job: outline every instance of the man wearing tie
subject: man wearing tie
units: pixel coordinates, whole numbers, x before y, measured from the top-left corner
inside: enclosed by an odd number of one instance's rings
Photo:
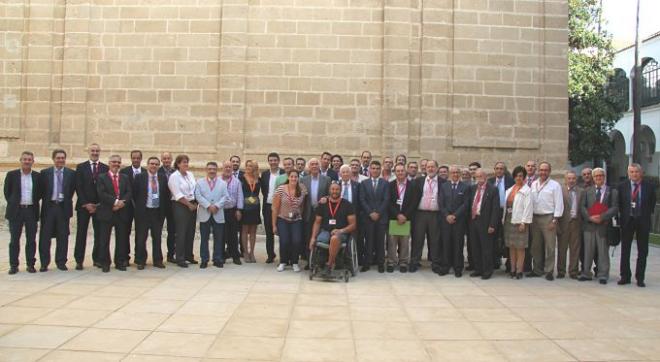
[[[97,192],[99,199],[99,205],[97,209],[97,213],[100,227],[98,253],[99,262],[102,266],[102,270],[105,274],[110,271],[111,258],[109,249],[111,233],[113,228],[115,232],[115,246],[114,253],[115,269],[122,271],[126,271],[126,245],[128,241],[126,230],[129,226],[129,216],[127,207],[132,199],[132,193],[131,184],[127,175],[120,173],[121,159],[120,155],[112,155],[109,159],[109,171],[98,178],[97,185]]]
[[[372,158],[372,155],[370,151],[366,150],[362,152],[360,159],[361,164],[360,169],[360,174],[366,177],[369,177],[369,169]]]
[[[309,201],[305,203],[303,215],[304,225],[304,231],[303,240],[308,240],[311,236],[313,226],[315,221],[316,211],[320,200],[328,195],[331,181],[330,177],[321,175],[320,170],[320,163],[318,159],[313,158],[308,161],[309,175],[303,177],[300,182],[305,186],[309,193],[308,195]],[[306,256],[309,251],[304,242],[302,245],[303,250],[301,250],[302,255]]]
[[[330,167],[332,158],[332,153],[331,155],[328,151],[322,153],[320,161],[320,173],[321,175],[329,177],[331,180],[336,181],[338,180],[338,174]]]
[[[298,172],[300,177],[301,178],[307,175],[306,168],[306,160],[304,159],[305,158],[299,157],[295,159],[295,168]]]
[[[135,250],[135,260],[138,270],[143,270],[145,266],[147,258],[146,244],[149,232],[151,233],[152,241],[152,261],[155,268],[164,268],[162,250],[161,245],[163,224],[166,213],[166,203],[163,202],[169,194],[167,183],[168,179],[162,174],[157,173],[161,162],[157,157],[150,157],[147,162],[147,171],[136,175],[132,187],[132,197],[135,208],[136,239]]]
[[[340,167],[339,180],[341,188],[341,197],[351,203],[355,212],[356,222],[356,227],[352,234],[356,244],[357,249],[356,251],[358,258],[357,257],[359,266],[364,261],[364,237],[362,229],[359,196],[359,182],[357,182],[352,179],[353,173],[353,161],[350,166],[345,164]],[[359,170],[359,161],[357,159],[358,166],[357,164]]]
[[[418,166],[417,162],[413,161],[409,161],[407,165],[407,177],[409,181],[411,181],[415,180],[418,176]]]
[[[206,164],[207,177],[198,179],[195,189],[195,198],[198,202],[197,217],[197,221],[200,225],[200,234],[201,238],[200,247],[200,253],[201,259],[200,268],[203,269],[207,268],[210,257],[214,267],[223,268],[224,264],[224,251],[225,247],[224,236],[224,205],[227,201],[228,196],[227,189],[227,184],[221,179],[217,177],[218,164],[212,161]],[[209,239],[211,231],[213,234],[213,248],[212,259],[210,256],[209,249]]]
[[[384,273],[385,269],[384,263],[385,247],[385,237],[388,219],[387,215],[389,199],[389,184],[380,177],[381,171],[381,164],[377,161],[371,161],[369,171],[370,178],[363,181],[360,185],[359,198],[360,196],[360,205],[363,215],[364,234],[366,238],[365,259],[361,271],[366,273],[374,262],[378,265],[378,273]]]
[[[77,201],[76,203],[77,217],[77,228],[75,244],[74,255],[76,262],[76,270],[82,270],[85,256],[89,223],[91,218],[94,234],[92,256],[94,266],[101,266],[98,262],[97,246],[99,235],[99,227],[96,212],[98,201],[96,185],[99,176],[104,173],[108,172],[108,166],[99,160],[101,149],[99,145],[95,143],[89,146],[89,160],[81,163],[77,165],[75,173]]]
[[[559,221],[558,236],[557,278],[565,278],[567,263],[567,250],[570,256],[568,266],[568,272],[571,279],[577,279],[579,271],[579,263],[581,252],[581,232],[583,220],[580,208],[584,201],[584,190],[577,185],[577,176],[574,171],[570,170],[565,173],[565,180],[562,189],[564,204],[565,205],[563,214]]]
[[[417,191],[407,177],[404,164],[397,164],[394,169],[395,180],[389,182],[389,209],[388,213],[390,222],[395,220],[400,226],[412,220],[417,205],[415,204],[416,196],[413,194]],[[392,273],[397,264],[401,273],[407,273],[410,254],[410,235],[391,235],[387,234],[387,272]]]
[[[412,248],[410,272],[416,272],[421,265],[420,263],[424,246],[425,238],[427,241],[427,245],[431,259],[433,272],[440,273],[441,254],[440,213],[440,202],[439,193],[440,187],[445,180],[437,178],[438,163],[434,160],[428,160],[426,166],[426,176],[417,178],[414,182],[417,198],[416,202],[417,210],[413,223],[412,242]]]
[[[509,253],[504,251],[504,244],[505,246],[503,227],[502,222],[504,214],[506,201],[505,198],[506,190],[514,185],[514,179],[505,173],[506,169],[505,163],[500,161],[494,165],[494,176],[488,179],[489,183],[497,188],[500,202],[500,212],[499,219],[500,221],[497,225],[495,236],[495,247],[494,251],[495,261],[495,268],[498,269],[501,264],[501,260],[502,256],[508,257]],[[507,272],[510,268],[507,261]]]
[[[40,174],[32,169],[34,161],[34,154],[29,151],[24,151],[20,157],[21,167],[7,173],[4,184],[4,194],[7,204],[5,217],[8,221],[10,231],[9,256],[10,268],[8,274],[12,275],[18,272],[21,234],[24,226],[26,234],[25,256],[28,273],[35,273],[35,265],[37,223],[39,219],[39,201],[41,197],[41,191],[39,181]]]
[[[75,191],[75,171],[65,167],[67,154],[63,149],[57,149],[52,152],[53,166],[42,171],[40,177],[40,187],[44,191],[42,195],[41,224],[39,243],[39,250],[41,266],[39,272],[46,272],[51,259],[51,237],[56,236],[56,249],[55,262],[59,270],[68,270],[66,266],[68,249],[69,221],[73,214],[72,198]]]
[[[637,242],[637,256],[635,276],[638,287],[645,287],[645,273],[648,250],[649,236],[651,225],[651,219],[656,203],[656,190],[652,184],[643,180],[643,169],[639,164],[633,163],[628,168],[628,179],[622,182],[618,188],[619,203],[621,219],[621,257],[619,285],[631,284],[630,256],[633,237],[634,235]]]
[[[168,187],[163,190],[163,195],[160,201],[165,210],[165,219],[167,223],[167,262],[176,263],[176,260],[174,259],[176,243],[175,232],[175,224],[171,199],[171,194]],[[163,152],[161,155],[162,166],[158,170],[159,177],[164,177],[166,181],[176,171],[172,166],[173,157],[170,152]]]
[[[494,238],[497,224],[500,222],[499,199],[498,190],[492,185],[487,182],[485,172],[479,168],[474,173],[476,184],[471,186],[468,198],[468,206],[471,212],[471,216],[469,222],[469,230],[471,237],[473,257],[475,265],[475,270],[469,275],[472,277],[481,277],[481,279],[489,279],[493,273],[494,249],[493,251]]]
[[[232,155],[229,160],[231,164],[231,172],[233,176],[237,178],[241,178],[243,175],[244,171],[240,170],[240,164],[241,160],[239,156],[235,155]]]
[[[120,172],[128,177],[130,183],[132,187],[136,175],[146,172],[145,168],[141,167],[141,162],[143,157],[141,150],[134,150],[130,152],[131,161],[131,165],[121,170]],[[130,239],[131,229],[133,225],[134,217],[134,206],[132,200],[128,200],[127,210],[129,217],[128,227],[125,229],[126,235],[126,257],[121,259],[126,261],[126,266],[130,266]],[[136,233],[134,243],[137,243],[137,235]]]
[[[267,256],[266,263],[273,263],[276,256],[274,249],[274,236],[272,224],[269,220],[272,220],[272,202],[275,190],[275,184],[278,175],[285,173],[283,169],[279,168],[280,160],[280,155],[272,151],[267,157],[268,163],[270,169],[263,172],[260,179],[260,188],[264,202],[262,208],[262,214],[264,221],[264,227],[266,235],[266,242]]]
[[[442,242],[442,253],[440,271],[439,275],[444,275],[448,273],[450,268],[453,268],[455,277],[461,277],[464,266],[464,242],[467,224],[468,199],[469,185],[461,181],[461,170],[456,166],[449,166],[449,181],[442,184],[440,192],[440,211]]]

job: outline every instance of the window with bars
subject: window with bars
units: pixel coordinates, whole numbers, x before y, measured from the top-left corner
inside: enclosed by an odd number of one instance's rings
[[[643,107],[653,105],[660,103],[660,78],[658,62],[654,59],[650,57],[645,63],[642,68],[642,76],[641,99],[641,106]]]

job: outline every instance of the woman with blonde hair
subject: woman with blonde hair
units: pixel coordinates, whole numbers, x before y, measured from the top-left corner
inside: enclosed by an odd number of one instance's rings
[[[245,262],[250,263],[255,263],[256,261],[254,254],[254,250],[256,242],[256,236],[257,226],[261,223],[259,191],[259,167],[257,162],[252,160],[245,161],[245,173],[240,178],[244,199],[244,206],[241,223],[241,245]]]

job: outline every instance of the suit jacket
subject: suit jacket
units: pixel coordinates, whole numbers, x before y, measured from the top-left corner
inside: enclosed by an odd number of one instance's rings
[[[598,201],[596,198],[596,189],[595,185],[589,187],[585,192],[584,201],[581,205],[580,211],[584,220],[582,228],[585,232],[595,232],[602,237],[607,237],[607,223],[595,224],[589,221],[589,208]],[[614,188],[607,186],[604,192],[602,200],[608,206],[608,210],[601,215],[602,219],[607,220],[608,224],[612,218],[618,214],[619,206],[618,191]]]
[[[570,211],[572,207],[570,195],[568,189],[566,185],[562,185],[563,202],[564,206],[564,211],[562,216],[559,221],[559,230],[561,231],[566,230],[571,219],[570,215]],[[579,223],[582,221],[582,217],[581,208],[584,202],[585,190],[579,186],[575,186],[576,190],[577,213],[576,217]]]
[[[259,187],[263,196],[263,205],[266,205],[269,193],[270,171],[270,169],[266,170],[266,171],[262,172],[261,176],[259,180]],[[280,174],[280,175],[284,173],[284,170],[280,168],[277,173]],[[263,207],[266,208],[266,206]]]
[[[20,169],[9,171],[6,175],[4,185],[4,195],[7,203],[5,215],[5,219],[9,220],[13,220],[18,213],[21,199],[21,178],[22,170]],[[41,189],[39,180],[40,176],[39,172],[33,171],[31,172],[32,184],[32,202],[35,219],[39,220],[39,203],[41,196]]]
[[[224,206],[227,201],[229,196],[226,182],[219,177],[218,177],[215,185],[212,191],[205,177],[198,180],[195,189],[195,197],[198,202],[197,217],[197,222],[207,222],[212,215],[207,209],[213,204],[220,210],[213,215],[214,220],[218,223],[224,223]]]
[[[377,190],[374,190],[372,180],[371,178],[361,181],[359,194],[360,200],[360,204],[365,220],[371,220],[368,215],[374,212],[378,212],[380,216],[378,223],[383,224],[388,224],[389,191],[389,183],[381,178],[378,178]]]
[[[480,218],[481,222],[479,223],[474,222],[471,215],[472,207],[477,190],[477,184],[470,186],[468,197],[468,209],[465,211],[469,214],[468,219],[470,223],[479,227],[484,227],[484,231],[489,227],[496,228],[500,223],[500,213],[499,194],[497,188],[493,185],[487,182],[486,183],[486,188],[482,195],[480,213]]]
[[[83,205],[91,203],[96,205],[98,201],[96,186],[96,181],[92,172],[90,161],[89,160],[77,165],[75,172],[76,190],[77,197],[76,210],[80,210]],[[109,169],[107,165],[99,161],[97,167],[97,177],[104,173],[107,173]]]
[[[413,218],[417,205],[415,201],[417,198],[415,194],[416,193],[416,189],[411,181],[407,181],[406,187],[404,193],[402,206],[397,203],[399,195],[398,194],[398,189],[397,180],[389,182],[389,203],[388,214],[390,220],[396,220],[399,214],[403,214],[409,222]]]
[[[97,194],[99,198],[99,205],[97,208],[97,216],[100,221],[111,221],[114,213],[118,213],[119,218],[126,223],[129,221],[130,216],[128,208],[132,199],[132,186],[127,175],[120,172],[118,182],[119,180],[119,199],[125,201],[126,206],[116,211],[111,210],[118,196],[115,193],[111,178],[109,173],[102,174],[97,181]]]
[[[73,216],[73,205],[72,198],[75,191],[75,171],[64,166],[63,171],[63,201],[61,205],[66,217],[69,218]],[[52,206],[50,202],[52,199],[52,195],[54,188],[54,167],[50,167],[40,172],[40,187],[42,191],[42,200],[41,215],[42,217],[49,211]]]
[[[170,193],[169,187],[166,187],[164,196],[161,196],[161,201],[160,199],[161,205],[165,204],[166,206],[171,207],[171,191]],[[165,176],[166,181],[168,180],[170,175],[176,171],[173,167],[172,172],[168,174],[166,170],[165,170],[163,166],[161,166],[158,170],[158,174],[163,176],[164,178]],[[170,212],[172,210],[167,208],[166,212]]]
[[[302,178],[300,182],[306,187],[308,194],[308,202],[305,203],[305,208],[303,211],[303,216],[305,220],[313,219],[314,215],[313,213],[312,206],[311,184],[312,176],[308,175]],[[318,187],[317,198],[316,202],[322,198],[328,196],[329,192],[329,187],[332,180],[328,176],[324,176],[319,174],[319,182]]]
[[[642,181],[640,188],[641,190],[641,206],[640,221],[646,226],[650,227],[651,221],[651,216],[654,212],[656,201],[656,194],[654,185],[646,181]],[[630,180],[628,178],[619,185],[618,190],[619,206],[621,226],[626,227],[631,219],[631,198],[632,190]]]
[[[334,171],[330,166],[327,170],[326,174],[325,176],[329,177],[331,180],[338,181],[339,177],[336,171]]]
[[[360,190],[360,183],[352,180],[350,182],[352,198],[352,204],[357,218],[360,214],[360,200],[359,196]],[[343,181],[339,181],[341,186]]]
[[[452,189],[452,181],[443,183],[440,187],[440,212],[442,221],[446,223],[446,216],[453,215],[457,218],[457,223],[460,222],[464,223],[467,219],[469,209],[468,206],[469,185],[461,181],[458,182],[455,192]]]
[[[420,202],[423,198],[424,188],[426,184],[426,176],[421,176],[412,181],[415,188],[415,193],[414,195],[416,199],[414,203],[417,208]],[[447,181],[437,176],[436,175],[438,184],[437,187],[437,191],[436,200],[438,204],[438,208],[441,209],[441,196],[442,185]]]
[[[148,191],[149,193],[148,185],[150,181],[148,172],[144,172],[136,176],[132,184],[132,199],[134,204],[136,219],[140,219],[140,216],[144,215],[147,209]],[[159,200],[159,210],[161,216],[165,216],[168,207],[172,207],[170,203],[164,201],[170,197],[170,193],[168,185],[168,181],[164,173],[157,173]]]

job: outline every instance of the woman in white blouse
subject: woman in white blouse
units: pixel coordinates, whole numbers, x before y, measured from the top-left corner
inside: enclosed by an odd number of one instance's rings
[[[524,182],[526,175],[526,171],[521,165],[514,168],[512,175],[516,183],[506,191],[506,211],[503,217],[505,243],[509,250],[510,254],[511,278],[522,279],[525,256],[525,250],[528,246],[529,242],[529,226],[532,222],[533,214],[533,208],[530,187]]]
[[[185,154],[176,156],[175,163],[175,167],[176,171],[169,177],[168,184],[172,197],[173,205],[173,214],[175,222],[176,238],[176,245],[175,249],[177,265],[183,268],[188,268],[188,263],[193,264],[199,263],[194,259],[193,250],[193,246],[195,233],[197,202],[195,199],[195,187],[196,181],[192,172],[189,171],[189,157]]]

